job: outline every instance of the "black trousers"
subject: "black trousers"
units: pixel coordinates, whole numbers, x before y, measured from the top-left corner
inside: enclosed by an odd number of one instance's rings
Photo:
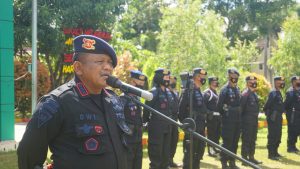
[[[150,162],[150,169],[167,169],[169,164],[170,148],[171,135],[169,131],[168,133],[164,133],[152,139],[150,135],[149,136],[148,151]],[[156,135],[153,132],[151,135],[153,134]]]
[[[268,127],[268,140],[267,147],[269,152],[269,156],[271,156],[276,155],[279,146],[281,142],[282,130],[282,117],[281,115],[274,120],[274,121],[267,117]]]
[[[226,117],[223,116],[222,119],[222,131],[221,135],[222,135],[223,142],[222,146],[227,149],[236,154],[237,153],[238,143],[240,135],[240,130],[241,132],[240,126],[240,122],[238,118],[234,119],[230,117],[232,116]],[[234,158],[228,156],[224,153],[221,152],[221,161],[224,162],[231,161],[235,161]]]
[[[295,148],[296,146],[297,141],[298,137],[300,134],[300,117],[299,119],[295,119],[293,123],[290,123],[289,121],[288,128],[288,138],[287,142],[288,148]]]
[[[207,119],[207,135],[208,139],[212,140],[214,142],[217,144],[219,144],[219,142],[221,135],[221,117],[219,116],[213,116],[213,118],[211,119]]]
[[[243,157],[249,157],[253,158],[255,153],[255,147],[257,136],[258,125],[258,121],[257,117],[248,117],[242,119],[242,146],[241,153]]]
[[[205,150],[205,142],[202,141],[193,137],[193,146],[192,150],[193,154],[193,169],[199,169],[200,167],[200,161],[203,157]],[[189,134],[186,134],[184,138],[183,147],[184,154],[183,163],[183,169],[189,169],[190,163],[190,139]],[[196,121],[196,130],[200,135],[205,136],[205,120],[203,119]]]
[[[142,142],[138,143],[132,144],[128,144],[128,150],[127,159],[128,165],[128,169],[141,169],[142,167],[142,158],[143,154],[142,149]]]
[[[171,136],[170,151],[170,156],[169,163],[173,162],[173,159],[175,155],[177,147],[178,139],[179,135],[178,131],[178,127],[176,126],[172,126],[171,129]]]

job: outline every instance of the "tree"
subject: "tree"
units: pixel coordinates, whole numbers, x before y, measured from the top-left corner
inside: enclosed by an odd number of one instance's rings
[[[288,14],[289,9],[295,4],[295,0],[276,0],[254,1],[232,0],[218,0],[214,1],[207,1],[208,3],[207,8],[215,11],[228,19],[228,27],[226,31],[226,34],[230,41],[232,47],[237,39],[242,41],[246,40],[251,42],[261,35],[261,36],[270,35],[275,36],[280,30],[280,26]]]
[[[109,1],[95,0],[88,0],[84,1],[78,0],[71,0],[57,1],[45,0],[43,1],[38,1],[38,55],[40,60],[45,62],[50,72],[51,86],[52,89],[64,82],[67,77],[62,73],[63,59],[63,54],[65,46],[65,37],[63,33],[63,28],[68,28],[97,29],[109,32],[113,29],[117,16],[121,14],[124,10],[125,0],[113,0]],[[16,55],[22,57],[26,47],[29,47],[31,42],[31,6],[32,0],[16,0],[14,2],[15,40],[15,49]]]
[[[144,49],[152,51],[156,51],[158,42],[157,36],[160,31],[159,21],[162,17],[161,8],[165,5],[163,0],[131,0],[128,4],[128,8],[124,14],[122,15],[120,20],[116,26],[116,31],[122,33],[122,38],[126,40],[131,40],[136,45],[140,45]]]
[[[283,31],[282,35],[278,40],[278,48],[273,48],[274,54],[274,56],[270,59],[268,63],[275,72],[276,74],[284,76],[287,78],[293,75],[300,75],[300,50],[299,45],[300,47],[300,21],[298,17],[294,16],[289,18],[284,22],[283,27]]]
[[[17,77],[15,80],[15,109],[19,111],[23,117],[26,117],[26,114],[31,112],[31,77],[27,70],[27,66],[28,64],[26,61],[22,60],[17,60],[17,58],[14,62],[14,69],[15,77]],[[49,72],[45,64],[38,62],[38,66],[37,68],[38,70],[37,75],[38,79],[37,86],[38,98],[49,92],[50,86]]]
[[[236,47],[230,47],[228,59],[231,60],[228,62],[229,66],[235,67],[240,69],[240,71],[246,71],[250,72],[251,70],[251,64],[256,61],[257,61],[258,57],[258,51],[256,48],[256,43],[254,42],[248,42],[247,44],[246,40],[243,42],[239,40],[237,40],[235,46]]]
[[[200,7],[202,2],[198,1],[194,1],[186,4],[186,3],[180,1],[176,7],[170,7],[163,10],[163,16],[160,24],[162,31],[159,37],[160,41],[159,48],[159,56],[160,66],[171,69],[172,74],[177,75],[183,71],[190,71],[196,67],[201,67],[207,69],[209,75],[215,75],[221,77],[226,73],[225,59],[228,54],[227,48],[228,40],[223,34],[224,32],[224,22],[221,17],[210,11],[202,12]],[[225,79],[220,80],[224,81]]]

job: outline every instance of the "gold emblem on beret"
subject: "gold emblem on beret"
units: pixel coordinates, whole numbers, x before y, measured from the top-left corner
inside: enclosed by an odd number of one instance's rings
[[[284,81],[286,79],[283,77],[281,77],[281,80]]]
[[[200,74],[206,74],[206,71],[202,69],[201,68]]]
[[[296,76],[296,80],[299,80],[300,78],[299,76]]]
[[[139,78],[141,80],[145,80],[145,76],[144,75],[140,75]]]
[[[88,50],[95,50],[95,46],[94,45],[96,44],[95,40],[86,38],[83,38],[83,42],[82,47]]]
[[[254,80],[256,78],[254,76],[250,76],[249,78],[250,80]]]
[[[163,70],[163,74],[167,75],[168,73],[169,75],[169,71],[165,69]]]

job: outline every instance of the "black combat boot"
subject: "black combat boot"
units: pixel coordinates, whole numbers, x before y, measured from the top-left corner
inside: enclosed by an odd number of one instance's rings
[[[227,161],[221,161],[222,167],[222,169],[229,169],[228,164],[227,166]]]
[[[232,169],[240,169],[238,166],[237,167],[234,160],[233,160],[229,162],[229,168]]]
[[[249,161],[248,157],[246,155],[242,155],[242,158]],[[243,166],[247,166],[247,165],[244,161],[242,164]]]
[[[253,155],[249,156],[249,161],[255,164],[262,164],[262,162],[255,159]]]

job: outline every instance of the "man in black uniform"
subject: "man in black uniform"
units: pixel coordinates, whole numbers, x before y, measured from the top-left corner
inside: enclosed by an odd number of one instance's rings
[[[241,100],[242,122],[242,148],[241,153],[243,158],[248,160],[256,164],[261,164],[261,162],[256,160],[254,157],[255,151],[255,144],[257,137],[258,124],[259,104],[258,97],[256,93],[257,87],[257,78],[254,76],[247,76],[246,79],[246,83],[247,87],[242,93]]]
[[[202,93],[201,92],[201,86],[205,84],[207,72],[204,69],[200,68],[194,68],[193,71],[194,88],[192,94],[193,100],[192,107],[193,117],[191,117],[195,120],[196,126],[196,132],[204,136],[205,136],[205,123],[207,110]],[[195,138],[193,138],[193,150],[192,148],[193,154],[193,169],[199,169],[200,167],[200,161],[203,157],[205,149],[205,143]],[[181,122],[186,118],[190,117],[189,108],[190,110],[189,103],[190,98],[188,90],[184,90],[180,99],[179,106],[179,119]],[[183,146],[184,152],[183,165],[183,169],[189,169],[190,167],[190,141],[189,134],[185,134],[184,139]]]
[[[148,123],[148,152],[150,160],[150,169],[167,169],[169,164],[170,149],[171,135],[170,136],[171,129],[171,125],[160,117],[154,114],[145,109],[143,115],[143,119],[144,123]],[[150,101],[146,101],[146,104],[165,115],[171,117],[172,113],[171,110],[171,106],[174,101],[172,94],[168,88],[170,81],[170,71],[160,68],[155,71],[155,74],[153,80],[153,87],[150,91],[153,95],[153,99]]]
[[[170,84],[169,88],[173,96],[174,100],[174,103],[173,101],[171,107],[172,111],[172,119],[176,121],[178,121],[178,111],[179,95],[176,89],[177,78],[174,76],[170,76]],[[174,168],[179,167],[181,166],[175,163],[174,163],[173,159],[175,155],[178,141],[178,137],[179,133],[178,131],[178,127],[174,125],[172,125],[171,128],[171,140],[170,153],[169,166]]]
[[[112,91],[105,89],[108,76],[112,74],[113,69],[117,64],[117,58],[114,49],[103,40],[97,37],[88,35],[82,35],[74,38],[74,48],[75,52],[73,57],[74,63],[75,78],[69,82],[59,87],[41,98],[31,120],[28,124],[24,135],[18,147],[18,161],[19,169],[25,169],[42,168],[44,162],[46,158],[49,147],[52,153],[53,169],[81,169],[85,168],[92,169],[127,169],[125,142],[123,145],[124,134],[131,134],[129,129],[125,122],[122,105],[119,98]]]
[[[217,144],[219,144],[219,141],[221,133],[221,118],[220,114],[217,110],[217,102],[219,97],[217,92],[216,89],[217,89],[219,85],[218,78],[216,77],[209,77],[208,80],[209,84],[209,88],[204,91],[204,98],[207,109],[208,110],[207,115],[207,138],[211,140]],[[209,156],[216,157],[216,154],[220,151],[216,149],[215,148],[208,145],[208,152]]]
[[[268,129],[268,141],[267,145],[268,151],[268,155],[269,159],[276,160],[278,160],[281,156],[278,152],[278,147],[281,142],[282,128],[282,114],[284,111],[284,106],[283,99],[281,94],[280,89],[283,89],[285,86],[284,78],[280,76],[278,76],[274,78],[274,83],[275,89],[270,92],[266,103],[263,109],[267,117]]]
[[[286,99],[284,103],[285,105],[286,112],[288,123],[288,135],[287,146],[288,144],[287,151],[289,152],[298,153],[299,151],[296,147],[297,138],[300,134],[300,77],[298,76],[293,76],[291,79],[292,86],[289,88],[286,94]]]
[[[123,95],[121,98],[122,102],[124,106],[124,112],[126,121],[133,134],[126,137],[126,141],[128,145],[128,152],[127,156],[128,162],[128,169],[141,169],[142,167],[142,158],[143,154],[142,149],[142,108],[137,104]],[[137,70],[134,70],[130,71],[130,84],[136,87],[143,89],[147,78],[143,73]],[[136,96],[131,94],[127,94],[129,95],[135,99],[139,100],[140,99]]]
[[[221,113],[222,117],[222,131],[223,147],[229,150],[234,153],[238,152],[237,151],[240,134],[241,111],[240,108],[240,91],[237,85],[239,76],[239,72],[234,68],[230,68],[228,71],[228,83],[221,89],[219,99],[217,105],[217,110]],[[228,168],[227,162],[229,161],[229,167],[232,169],[238,168],[235,163],[235,159],[226,155],[223,153],[221,153],[221,158],[222,168]]]

